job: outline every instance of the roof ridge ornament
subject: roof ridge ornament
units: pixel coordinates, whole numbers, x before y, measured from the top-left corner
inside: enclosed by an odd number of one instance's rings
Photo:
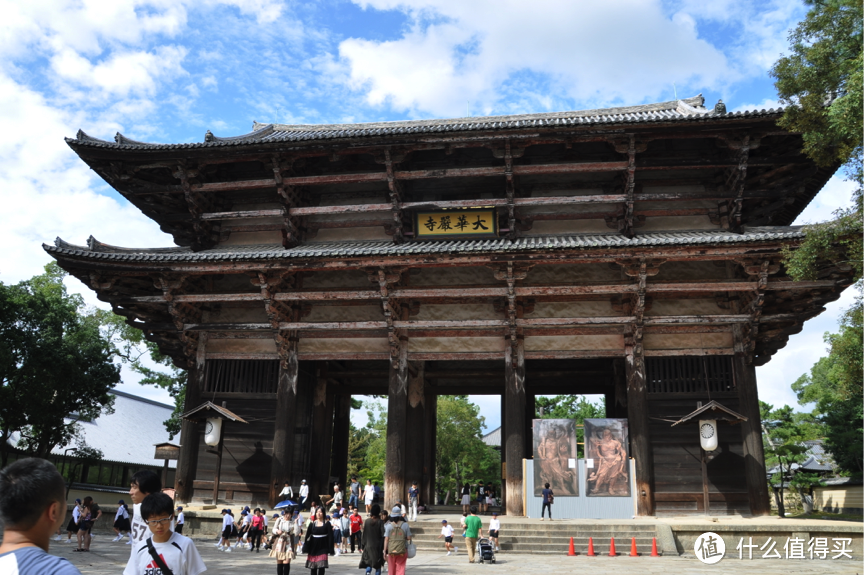
[[[714,108],[712,112],[716,115],[724,115],[728,112],[725,104],[722,99],[719,99]]]

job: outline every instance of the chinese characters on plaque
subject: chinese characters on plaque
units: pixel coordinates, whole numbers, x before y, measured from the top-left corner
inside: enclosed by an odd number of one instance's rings
[[[420,239],[467,236],[476,237],[498,237],[497,218],[495,209],[472,209],[429,212],[416,212],[415,217],[415,238]]]

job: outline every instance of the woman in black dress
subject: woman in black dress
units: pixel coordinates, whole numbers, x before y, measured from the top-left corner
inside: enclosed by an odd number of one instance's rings
[[[324,571],[329,567],[328,557],[334,554],[334,539],[331,524],[326,520],[323,507],[319,507],[316,512],[315,519],[307,530],[303,550],[307,554],[306,567],[311,570],[311,575],[324,575]]]
[[[381,570],[384,563],[384,523],[381,519],[381,510],[379,505],[377,504],[371,506],[371,513],[369,518],[365,522],[362,531],[362,555],[360,565],[361,568],[365,567],[366,571],[366,575],[370,575],[372,570],[375,569],[375,575],[381,575]]]

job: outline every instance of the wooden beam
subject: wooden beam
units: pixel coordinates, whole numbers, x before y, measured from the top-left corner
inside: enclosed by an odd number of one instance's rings
[[[525,449],[525,420],[526,402],[525,379],[525,361],[524,344],[520,339],[515,346],[505,345],[505,387],[504,400],[507,425],[506,436],[502,436],[502,447],[506,457],[507,516],[524,516],[523,483],[523,474],[522,461]]]
[[[408,394],[408,373],[407,341],[403,341],[399,348],[399,356],[390,361],[388,394],[387,437],[384,484],[385,498],[385,509],[392,509],[397,500],[403,500],[407,491],[405,485],[407,438]]]

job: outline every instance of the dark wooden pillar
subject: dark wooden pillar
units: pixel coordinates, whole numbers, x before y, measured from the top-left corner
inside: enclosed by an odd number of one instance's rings
[[[525,454],[526,434],[525,416],[526,410],[524,349],[523,340],[519,339],[515,348],[507,344],[505,352],[505,381],[507,436],[503,446],[506,456],[507,514],[511,516],[524,516],[522,460]]]
[[[536,396],[532,393],[526,395],[525,439],[523,456],[527,459],[533,457],[533,421],[536,417]]]
[[[391,359],[389,373],[388,407],[386,462],[384,484],[384,500],[386,509],[391,509],[398,499],[404,499],[406,491],[405,482],[407,438],[408,382],[407,341],[402,341],[396,358]]]
[[[745,466],[745,474],[748,488],[751,513],[755,515],[770,515],[770,508],[765,461],[762,439],[761,422],[755,368],[747,359],[746,355],[740,354],[733,357],[733,367],[739,399],[739,412],[749,419],[741,424],[741,428]]]
[[[628,419],[631,451],[631,455],[635,460],[637,511],[637,515],[644,516],[655,515],[654,498],[654,470],[648,411],[645,366],[641,339],[626,335],[625,354],[625,364],[627,388]]]
[[[182,420],[180,440],[181,446],[175,476],[175,500],[179,503],[189,503],[192,499],[194,491],[193,484],[196,475],[201,429],[195,421]],[[198,345],[195,363],[189,370],[187,374],[187,384],[184,405],[184,412],[192,409],[200,405],[205,373],[205,362],[208,333],[203,331],[199,336]]]
[[[330,474],[336,478],[345,499],[346,506],[350,494],[346,495],[347,491],[347,478],[350,430],[351,395],[347,393],[340,393],[335,396],[335,412],[333,430],[332,455]]]
[[[436,489],[437,467],[437,395],[427,382],[425,386],[424,442],[424,458],[421,488],[421,503],[427,505],[437,505]]]
[[[289,342],[287,350],[280,362],[277,389],[270,487],[268,498],[271,508],[277,503],[278,494],[286,481],[291,481],[290,475],[293,458],[295,440],[294,436],[299,366],[296,350],[296,342]]]
[[[408,399],[406,423],[405,480],[404,491],[399,498],[407,504],[407,491],[413,482],[417,482],[419,488],[422,483],[426,456],[425,445],[426,423],[425,425],[426,407],[424,362],[411,362],[409,366]]]
[[[500,419],[501,423],[499,436],[500,440],[499,451],[501,459],[501,468],[498,481],[500,484],[500,501],[503,513],[506,513],[507,507],[506,472],[506,432],[507,428],[506,421],[506,392],[500,396]]]
[[[333,415],[334,409],[333,395],[328,390],[326,369],[326,363],[320,362],[317,367],[317,375],[313,392],[311,448],[311,465],[312,475],[309,482],[311,500],[318,500],[320,495],[328,494],[333,490],[329,485],[332,440],[333,432]]]

